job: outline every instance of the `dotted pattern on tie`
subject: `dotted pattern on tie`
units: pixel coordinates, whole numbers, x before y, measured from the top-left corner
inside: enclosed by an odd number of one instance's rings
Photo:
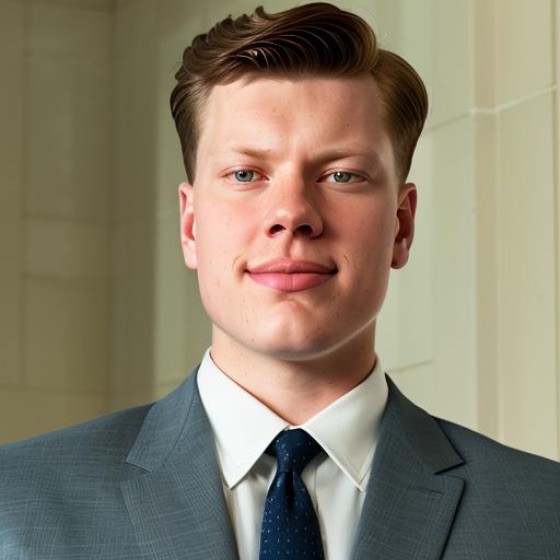
[[[276,457],[278,464],[277,472],[267,495],[262,525],[259,560],[272,560],[303,559],[323,560],[324,556],[319,525],[312,501],[301,478],[301,474],[306,465],[323,449],[309,434],[300,429],[283,431],[270,445],[265,452]]]

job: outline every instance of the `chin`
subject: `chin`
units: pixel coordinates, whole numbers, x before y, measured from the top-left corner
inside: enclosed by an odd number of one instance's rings
[[[288,341],[285,336],[284,338],[275,338],[272,342],[261,341],[261,343],[254,341],[252,345],[254,351],[274,358],[279,360],[291,362],[302,362],[320,359],[327,356],[332,352],[336,350],[339,346],[331,340],[314,338],[315,339],[296,340],[292,339]]]

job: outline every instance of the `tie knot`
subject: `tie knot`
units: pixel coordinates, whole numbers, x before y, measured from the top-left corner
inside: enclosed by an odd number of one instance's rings
[[[322,449],[320,445],[308,433],[301,429],[285,430],[278,435],[268,447],[265,453],[277,457],[278,467],[278,473],[294,471],[300,476],[306,466]]]

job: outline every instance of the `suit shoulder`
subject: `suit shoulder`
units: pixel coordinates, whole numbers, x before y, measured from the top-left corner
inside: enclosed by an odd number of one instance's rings
[[[550,488],[554,492],[560,497],[560,463],[553,460],[510,447],[472,430],[446,420],[436,419],[452,444],[465,461],[465,467],[469,470],[484,473],[490,477],[493,472],[497,478],[512,477],[529,484]]]
[[[464,481],[462,498],[456,514],[455,527],[448,544],[449,551],[463,557],[462,551],[468,548],[470,558],[483,553],[485,558],[560,558],[560,464],[552,460],[509,447],[464,427],[442,420],[436,420],[463,460],[463,464],[444,473],[444,476],[457,477]]]
[[[50,556],[47,551],[59,551],[55,555],[61,558],[107,558],[107,542],[116,542],[120,538],[134,544],[130,523],[120,489],[121,482],[137,474],[137,468],[125,461],[151,406],[142,406],[121,411],[65,429],[0,447],[0,558],[36,558]],[[130,553],[130,558],[139,556],[135,551]],[[92,551],[91,556],[83,550]]]
[[[91,466],[96,463],[109,464],[113,462],[121,463],[133,444],[151,405],[145,405],[123,410],[64,429],[0,446],[0,471],[4,480],[10,478],[5,475],[36,465],[41,465],[42,470],[51,466],[58,468],[86,462]]]

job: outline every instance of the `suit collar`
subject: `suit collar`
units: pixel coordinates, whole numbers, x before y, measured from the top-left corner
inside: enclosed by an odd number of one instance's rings
[[[122,483],[122,491],[140,545],[149,559],[237,560],[236,547],[217,462],[211,428],[198,394],[195,371],[180,387],[152,407],[126,461],[141,468],[144,473]],[[381,424],[380,434],[351,560],[408,560],[412,558],[435,560],[441,557],[462,494],[464,482],[454,470],[464,462],[451,444],[435,419],[406,399],[389,378],[389,399]]]
[[[127,457],[126,462],[148,471],[153,471],[168,460],[174,451],[181,451],[180,445],[189,444],[188,432],[197,433],[206,429],[205,416],[200,412],[198,392],[196,388],[196,377],[198,368],[196,368],[179,387],[162,399],[153,404],[145,419],[141,429],[131,450]]]
[[[435,419],[406,399],[398,390],[392,381],[388,379],[390,393],[387,408],[383,417],[379,442],[372,468],[366,496],[351,558],[353,560],[407,560],[417,558],[432,560],[441,558],[456,511],[462,496],[464,481],[452,471],[465,462],[453,447]]]
[[[383,421],[384,429],[389,433],[398,434],[399,438],[403,438],[405,444],[408,449],[427,470],[437,474],[464,464],[464,460],[452,445],[435,418],[406,398],[399,390],[391,379],[387,376],[390,395],[386,412]]]
[[[144,473],[121,484],[121,488],[141,550],[152,560],[188,558],[192,560],[238,560],[233,532],[223,492],[221,477],[217,464],[211,429],[196,388],[196,370],[178,389],[154,405],[148,414],[140,433],[126,461],[143,469]]]

